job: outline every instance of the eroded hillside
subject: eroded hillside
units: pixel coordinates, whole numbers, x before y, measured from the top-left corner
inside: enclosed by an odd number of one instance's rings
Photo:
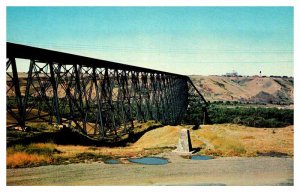
[[[293,95],[294,89],[293,85],[295,80],[292,78],[265,77],[236,77],[214,76],[202,76],[194,75],[190,77],[196,86],[198,88],[199,88],[207,101],[235,101],[257,103],[289,104],[292,104],[294,101]]]

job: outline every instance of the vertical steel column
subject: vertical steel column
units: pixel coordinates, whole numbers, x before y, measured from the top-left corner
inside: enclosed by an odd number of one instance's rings
[[[140,76],[143,76],[138,72],[137,71],[136,85],[137,85],[138,101],[138,109],[140,114],[143,121],[145,122],[145,113],[142,109],[142,95]]]
[[[157,100],[158,98],[157,104],[158,110],[159,108],[158,112],[159,116],[159,120],[163,122],[164,124],[165,122],[164,114],[163,101],[163,97],[162,99],[163,94],[163,90],[161,85],[162,83],[161,78],[161,74],[157,74],[156,79],[157,85],[158,95]]]
[[[96,76],[97,75],[96,73],[96,69],[97,68],[93,67],[93,79],[95,86],[96,91],[97,107],[98,112],[97,114],[96,127],[98,127],[98,117],[100,121],[100,126],[99,133],[101,128],[101,133],[102,137],[105,137],[105,133],[103,124],[101,108],[101,96],[99,92],[99,89]],[[96,128],[94,132],[95,134],[96,132]]]
[[[84,111],[83,106],[82,91],[81,92],[80,82],[79,71],[78,73],[77,65],[73,65],[74,67],[75,76],[76,88],[78,90],[76,90],[79,95],[79,108],[81,109],[79,109],[81,116],[82,123],[83,125],[83,130],[86,132],[87,131],[86,128],[85,115],[83,111]],[[75,101],[76,103],[76,100]]]
[[[57,124],[60,124],[61,122],[59,110],[59,104],[57,90],[57,83],[55,79],[55,75],[53,67],[53,63],[49,63],[50,71],[50,80],[52,85],[53,91],[53,102],[52,100],[53,104],[51,105],[53,105],[56,117],[56,120]],[[57,71],[57,73],[60,73],[60,71]]]
[[[170,91],[171,99],[171,110],[172,108],[170,123],[173,124],[173,123],[176,119],[176,102],[175,87],[175,82],[174,77],[170,77],[169,82]]]
[[[153,117],[152,111],[150,107],[150,89],[148,81],[148,77],[149,73],[145,73],[144,76],[143,78],[142,76],[142,80],[146,91],[146,95],[145,99],[147,111],[148,116],[147,120],[151,120],[155,119]]]
[[[164,122],[168,123],[168,110],[166,104],[167,97],[166,96],[166,90],[167,92],[165,85],[165,75],[163,74],[162,73],[160,79],[161,95],[161,100],[162,114],[163,114],[162,118]]]
[[[9,58],[11,62],[11,64],[13,76],[12,80],[15,87],[15,94],[17,102],[19,117],[19,125],[23,128],[25,128],[25,122],[26,120],[24,116],[22,115],[24,114],[23,110],[22,95],[21,95],[19,82],[18,73],[17,69],[16,62],[15,58]]]
[[[105,71],[106,86],[108,89],[108,99],[106,96],[106,98],[108,103],[110,107],[110,112],[109,110],[110,116],[106,116],[109,118],[111,118],[112,122],[112,127],[111,125],[108,126],[111,126],[111,127],[115,133],[116,136],[117,134],[115,120],[114,108],[112,100],[112,94],[113,88],[111,86],[110,78],[109,76],[108,69],[106,66]],[[106,95],[107,97],[107,92],[106,90]]]
[[[171,92],[170,87],[169,81],[170,77],[168,76],[167,75],[165,79],[166,83],[165,88],[166,90],[165,95],[166,93],[165,98],[166,96],[167,106],[168,120],[168,124],[170,124],[170,120],[172,117],[172,105],[171,98],[172,96],[170,90]]]
[[[156,90],[155,77],[153,73],[150,74],[151,91],[151,98],[150,96],[151,104],[151,109],[153,117],[154,120],[158,121],[158,118],[156,104]]]
[[[125,87],[126,92],[126,96],[128,104],[129,112],[129,117],[131,124],[131,129],[135,128],[134,127],[134,122],[132,121],[134,121],[132,109],[131,102],[131,93],[129,89],[129,85],[128,80],[130,79],[129,77],[129,73],[131,72],[127,71],[127,72],[125,71],[125,83],[126,89]]]
[[[139,92],[138,80],[139,76],[138,78],[139,73],[137,72],[132,72],[131,83],[132,81],[131,88],[131,89],[133,93],[133,98],[135,103],[135,107],[136,117],[138,121],[141,121],[142,117],[141,111],[140,104],[138,100],[139,100],[139,96],[138,98],[137,94],[141,94]]]
[[[26,113],[27,105],[30,89],[30,86],[32,82],[32,73],[35,63],[33,60],[30,60],[30,64],[28,74],[26,88],[23,104],[23,112],[22,116],[26,121],[26,115],[27,117]]]
[[[118,87],[118,91],[117,102],[120,107],[121,104],[121,112],[120,112],[122,117],[124,128],[124,132],[127,132],[127,120],[125,114],[125,108],[124,104],[125,100],[125,94],[126,94],[124,90],[123,75],[122,76],[123,71],[121,71],[121,76],[117,70],[117,77]]]

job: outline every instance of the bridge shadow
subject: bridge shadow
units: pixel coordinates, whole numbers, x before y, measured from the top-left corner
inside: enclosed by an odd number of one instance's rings
[[[125,146],[129,143],[133,143],[140,139],[144,134],[148,132],[157,128],[163,127],[163,125],[152,125],[154,126],[150,126],[146,129],[140,132],[136,133],[135,134],[131,132],[131,134],[130,132],[128,138],[115,143],[115,146]]]
[[[128,145],[128,143],[133,143],[140,139],[147,132],[152,130],[164,126],[162,125],[154,125],[150,126],[144,130],[136,133],[131,132],[126,138],[118,140],[114,139],[103,139],[101,140],[92,138],[82,133],[78,130],[66,127],[61,129],[54,132],[42,132],[37,134],[33,134],[29,137],[21,138],[11,141],[7,143],[7,147],[18,144],[25,144],[45,142],[50,142],[61,145],[78,145],[89,146],[93,146],[120,147],[124,147]]]

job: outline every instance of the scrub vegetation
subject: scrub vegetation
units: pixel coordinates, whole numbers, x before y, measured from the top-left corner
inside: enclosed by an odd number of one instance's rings
[[[289,125],[293,125],[293,116],[294,114],[292,109],[265,108],[259,107],[246,107],[224,106],[212,105],[209,109],[209,114],[211,118],[212,123],[218,124],[225,123],[231,123],[248,126],[253,127],[267,127],[271,128],[276,127],[284,127]]]

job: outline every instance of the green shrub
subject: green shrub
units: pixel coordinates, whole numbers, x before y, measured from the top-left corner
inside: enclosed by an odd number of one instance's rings
[[[209,108],[208,113],[212,123],[222,124],[223,123],[232,123],[244,125],[254,127],[283,127],[289,125],[293,125],[294,117],[293,110],[289,109],[267,108],[257,107],[259,108],[253,107],[230,107],[213,105]]]

